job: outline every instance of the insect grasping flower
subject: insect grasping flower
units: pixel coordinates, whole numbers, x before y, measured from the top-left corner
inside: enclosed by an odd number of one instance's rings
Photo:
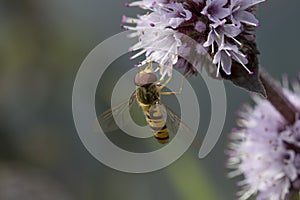
[[[138,64],[139,67],[145,65],[148,61],[153,61],[158,63],[160,67],[160,72],[163,78],[167,74],[171,77],[173,65],[178,63],[180,67],[185,67],[187,73],[196,74],[199,68],[201,70],[204,64],[198,61],[191,62],[181,56],[194,47],[189,46],[189,42],[183,40],[182,35],[188,36],[199,44],[202,49],[199,54],[203,54],[205,50],[215,62],[211,63],[214,70],[210,69],[208,71],[217,71],[217,75],[222,70],[226,75],[231,75],[231,65],[235,64],[247,70],[251,75],[252,72],[247,65],[248,60],[244,54],[249,53],[249,46],[256,46],[251,44],[245,48],[243,44],[254,38],[253,28],[258,26],[258,20],[254,17],[253,13],[255,5],[266,0],[190,0],[186,1],[180,0],[142,0],[126,4],[129,6],[138,6],[147,11],[146,15],[140,15],[136,18],[123,17],[123,23],[130,24],[134,24],[134,26],[122,25],[125,29],[129,29],[134,31],[129,37],[139,37],[139,42],[130,49],[133,51],[140,51],[131,58],[134,59],[141,55],[145,54],[146,58]],[[225,45],[228,52],[234,52],[231,57],[223,53]],[[253,50],[252,54],[256,56],[257,52]],[[250,66],[257,66],[256,62]],[[196,63],[199,66],[191,66]]]
[[[146,64],[150,61],[154,61],[160,64],[160,71],[162,78],[167,74],[170,76],[172,72],[172,66],[177,62],[178,58],[178,50],[182,43],[180,39],[180,33],[176,31],[171,28],[165,28],[170,27],[176,28],[181,22],[190,17],[190,13],[186,10],[184,10],[181,4],[173,3],[163,8],[159,7],[154,7],[155,11],[149,14],[141,16],[137,19],[123,17],[123,22],[128,23],[137,23],[136,27],[124,26],[124,28],[129,29],[137,31],[130,36],[139,36],[139,42],[129,49],[132,51],[141,50],[140,52],[134,55],[131,59],[133,59],[145,53],[146,57],[145,61],[141,61],[138,67],[142,66]],[[142,4],[142,1],[139,5],[143,7],[150,4]],[[139,2],[134,2],[133,5],[137,4]],[[156,5],[156,3],[152,3],[151,5]],[[173,9],[172,8],[176,9],[176,13]]]
[[[290,125],[286,121],[272,105],[271,103],[266,100],[258,98],[255,98],[257,104],[253,110],[250,106],[245,106],[240,113],[241,118],[238,122],[241,128],[232,132],[231,137],[233,141],[230,145],[228,167],[235,170],[230,173],[230,177],[236,176],[242,174],[245,179],[237,184],[243,188],[238,194],[241,200],[247,199],[253,195],[257,195],[257,200],[284,200],[295,193],[299,192],[300,186],[300,119],[296,120],[294,124]],[[300,111],[300,97],[299,84],[294,82],[294,92],[284,88],[284,94],[295,107]]]

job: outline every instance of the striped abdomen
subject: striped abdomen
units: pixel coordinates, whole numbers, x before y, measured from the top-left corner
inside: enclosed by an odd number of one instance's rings
[[[146,118],[146,120],[152,130],[153,130],[155,138],[157,139],[159,143],[164,144],[168,142],[169,141],[169,137],[168,130],[166,124],[166,118],[163,112],[162,111],[161,106],[158,104],[156,104],[152,106],[146,105],[140,105],[144,111]]]

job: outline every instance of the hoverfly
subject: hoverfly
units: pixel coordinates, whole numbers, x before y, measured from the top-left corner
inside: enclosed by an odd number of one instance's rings
[[[158,80],[153,68],[151,61],[148,65],[135,76],[134,82],[136,86],[136,89],[128,101],[117,106],[102,113],[98,119],[99,119],[101,126],[104,131],[109,132],[118,129],[119,127],[114,121],[113,113],[117,113],[117,115],[121,115],[125,107],[131,108],[134,102],[136,101],[141,109],[142,109],[147,123],[152,130],[155,137],[159,143],[164,144],[169,141],[169,130],[174,133],[177,131],[178,127],[181,122],[180,118],[167,106],[163,103],[160,97],[163,95],[177,94],[181,92],[183,84],[183,80],[179,92],[163,92],[162,89],[165,88],[168,83],[171,79],[170,76],[162,85]],[[166,123],[166,119],[167,117],[170,123]]]

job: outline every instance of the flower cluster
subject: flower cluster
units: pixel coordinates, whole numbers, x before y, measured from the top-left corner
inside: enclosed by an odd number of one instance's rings
[[[133,59],[145,53],[146,59],[137,65],[142,66],[149,61],[153,61],[158,63],[162,77],[166,75],[171,75],[173,65],[177,63],[181,67],[185,67],[188,72],[193,74],[202,69],[203,65],[200,61],[194,63],[186,60],[185,55],[190,55],[192,50],[196,49],[196,53],[202,55],[204,51],[210,55],[212,64],[218,74],[221,70],[230,76],[231,72],[232,62],[237,62],[251,74],[252,73],[247,67],[248,60],[242,48],[244,40],[248,41],[254,39],[253,29],[259,25],[253,13],[257,4],[266,0],[162,0],[142,0],[126,4],[128,6],[138,6],[148,11],[146,14],[138,16],[138,18],[123,17],[122,27],[135,31],[130,36],[139,38],[139,42],[131,48],[132,51],[141,50],[131,58]],[[183,39],[183,35],[187,36],[198,43],[198,47],[191,46],[189,42]],[[126,25],[127,24],[135,24],[134,26]]]
[[[257,104],[253,110],[250,106],[245,106],[240,113],[241,119],[238,121],[241,128],[232,132],[231,137],[233,141],[230,145],[228,166],[235,170],[230,173],[231,177],[243,174],[244,180],[238,183],[243,189],[238,193],[241,200],[247,199],[253,195],[257,195],[257,200],[282,200],[287,199],[300,189],[300,119],[296,120],[294,124],[289,125],[274,107],[266,100],[255,98]],[[300,110],[300,94],[298,83],[294,85],[298,92],[292,92],[286,89],[284,90],[284,94],[295,107]]]

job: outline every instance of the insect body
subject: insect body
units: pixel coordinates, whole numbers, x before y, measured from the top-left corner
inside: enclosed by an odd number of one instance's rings
[[[157,78],[153,72],[142,71],[136,75],[135,79],[135,83],[137,87],[135,95],[136,95],[136,99],[139,105],[143,110],[148,124],[153,131],[154,135],[158,142],[163,144],[168,142],[169,137],[168,130],[166,125],[166,121],[165,114],[162,109],[160,97],[161,87],[157,85]]]
[[[126,126],[126,121],[128,117],[123,116],[124,111],[128,108],[130,109],[132,105],[135,100],[143,111],[145,116],[146,121],[153,132],[154,136],[158,141],[159,143],[164,144],[169,141],[169,130],[174,133],[176,132],[181,121],[179,117],[160,100],[160,95],[165,94],[176,94],[176,92],[164,92],[160,91],[167,85],[171,78],[170,76],[163,84],[159,85],[159,81],[158,81],[151,64],[149,64],[146,68],[138,73],[135,77],[134,82],[136,86],[136,90],[131,96],[130,100],[116,107],[105,112],[101,115],[99,120],[102,128],[105,131],[111,131],[119,128],[119,125],[113,122],[116,117],[119,122],[121,121],[121,126]],[[169,122],[167,125],[167,117]]]

